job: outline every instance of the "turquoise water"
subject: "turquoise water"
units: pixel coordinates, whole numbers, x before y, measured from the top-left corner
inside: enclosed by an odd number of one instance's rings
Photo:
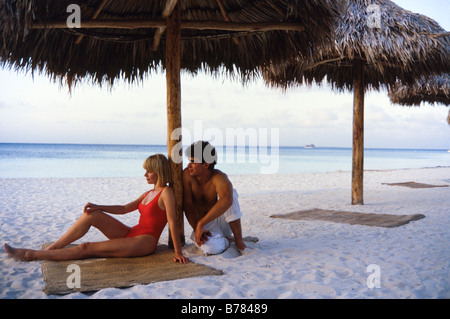
[[[156,153],[168,154],[165,145],[102,145],[80,144],[26,144],[0,143],[0,178],[35,178],[58,177],[123,177],[142,176],[144,172],[142,165],[143,161],[150,155]],[[314,148],[294,147],[281,147],[272,149],[245,147],[217,147],[219,159],[217,167],[230,175],[241,174],[316,172],[343,171],[350,171],[352,152],[350,148],[336,148],[318,147]],[[450,166],[450,153],[445,150],[399,149],[365,149],[365,169],[390,169]]]

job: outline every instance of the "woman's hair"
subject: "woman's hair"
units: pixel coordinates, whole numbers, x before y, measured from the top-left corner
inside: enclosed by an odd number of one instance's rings
[[[142,167],[148,171],[156,173],[158,177],[158,182],[163,185],[169,185],[169,186],[173,184],[173,179],[170,164],[167,158],[162,154],[156,154],[148,157],[145,161]]]

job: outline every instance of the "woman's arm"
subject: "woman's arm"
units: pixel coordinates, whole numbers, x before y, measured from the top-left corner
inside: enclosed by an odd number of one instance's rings
[[[176,216],[176,212],[175,197],[172,188],[166,186],[166,189],[162,191],[161,197],[163,201],[167,216],[168,223],[172,238],[174,246],[175,254],[174,260],[175,262],[179,261],[181,263],[188,263],[189,259],[183,256],[179,229]]]
[[[112,214],[126,214],[135,210],[138,209],[139,204],[144,198],[147,194],[148,193],[143,193],[139,198],[134,201],[124,205],[98,205],[91,203],[87,203],[84,208],[83,212],[87,214],[89,214],[97,210]]]

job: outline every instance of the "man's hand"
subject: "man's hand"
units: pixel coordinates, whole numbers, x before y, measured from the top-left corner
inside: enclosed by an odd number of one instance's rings
[[[208,242],[208,236],[212,236],[212,235],[209,231],[205,231],[203,226],[199,223],[198,222],[195,232],[195,242],[196,242],[198,246],[200,246],[206,242],[207,240]]]

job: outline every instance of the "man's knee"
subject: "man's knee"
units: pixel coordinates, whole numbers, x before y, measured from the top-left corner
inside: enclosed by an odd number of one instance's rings
[[[207,241],[199,247],[204,254],[207,255],[213,255],[220,254],[226,250],[229,246],[230,244],[228,239],[221,235],[216,234],[211,237],[209,237]]]

